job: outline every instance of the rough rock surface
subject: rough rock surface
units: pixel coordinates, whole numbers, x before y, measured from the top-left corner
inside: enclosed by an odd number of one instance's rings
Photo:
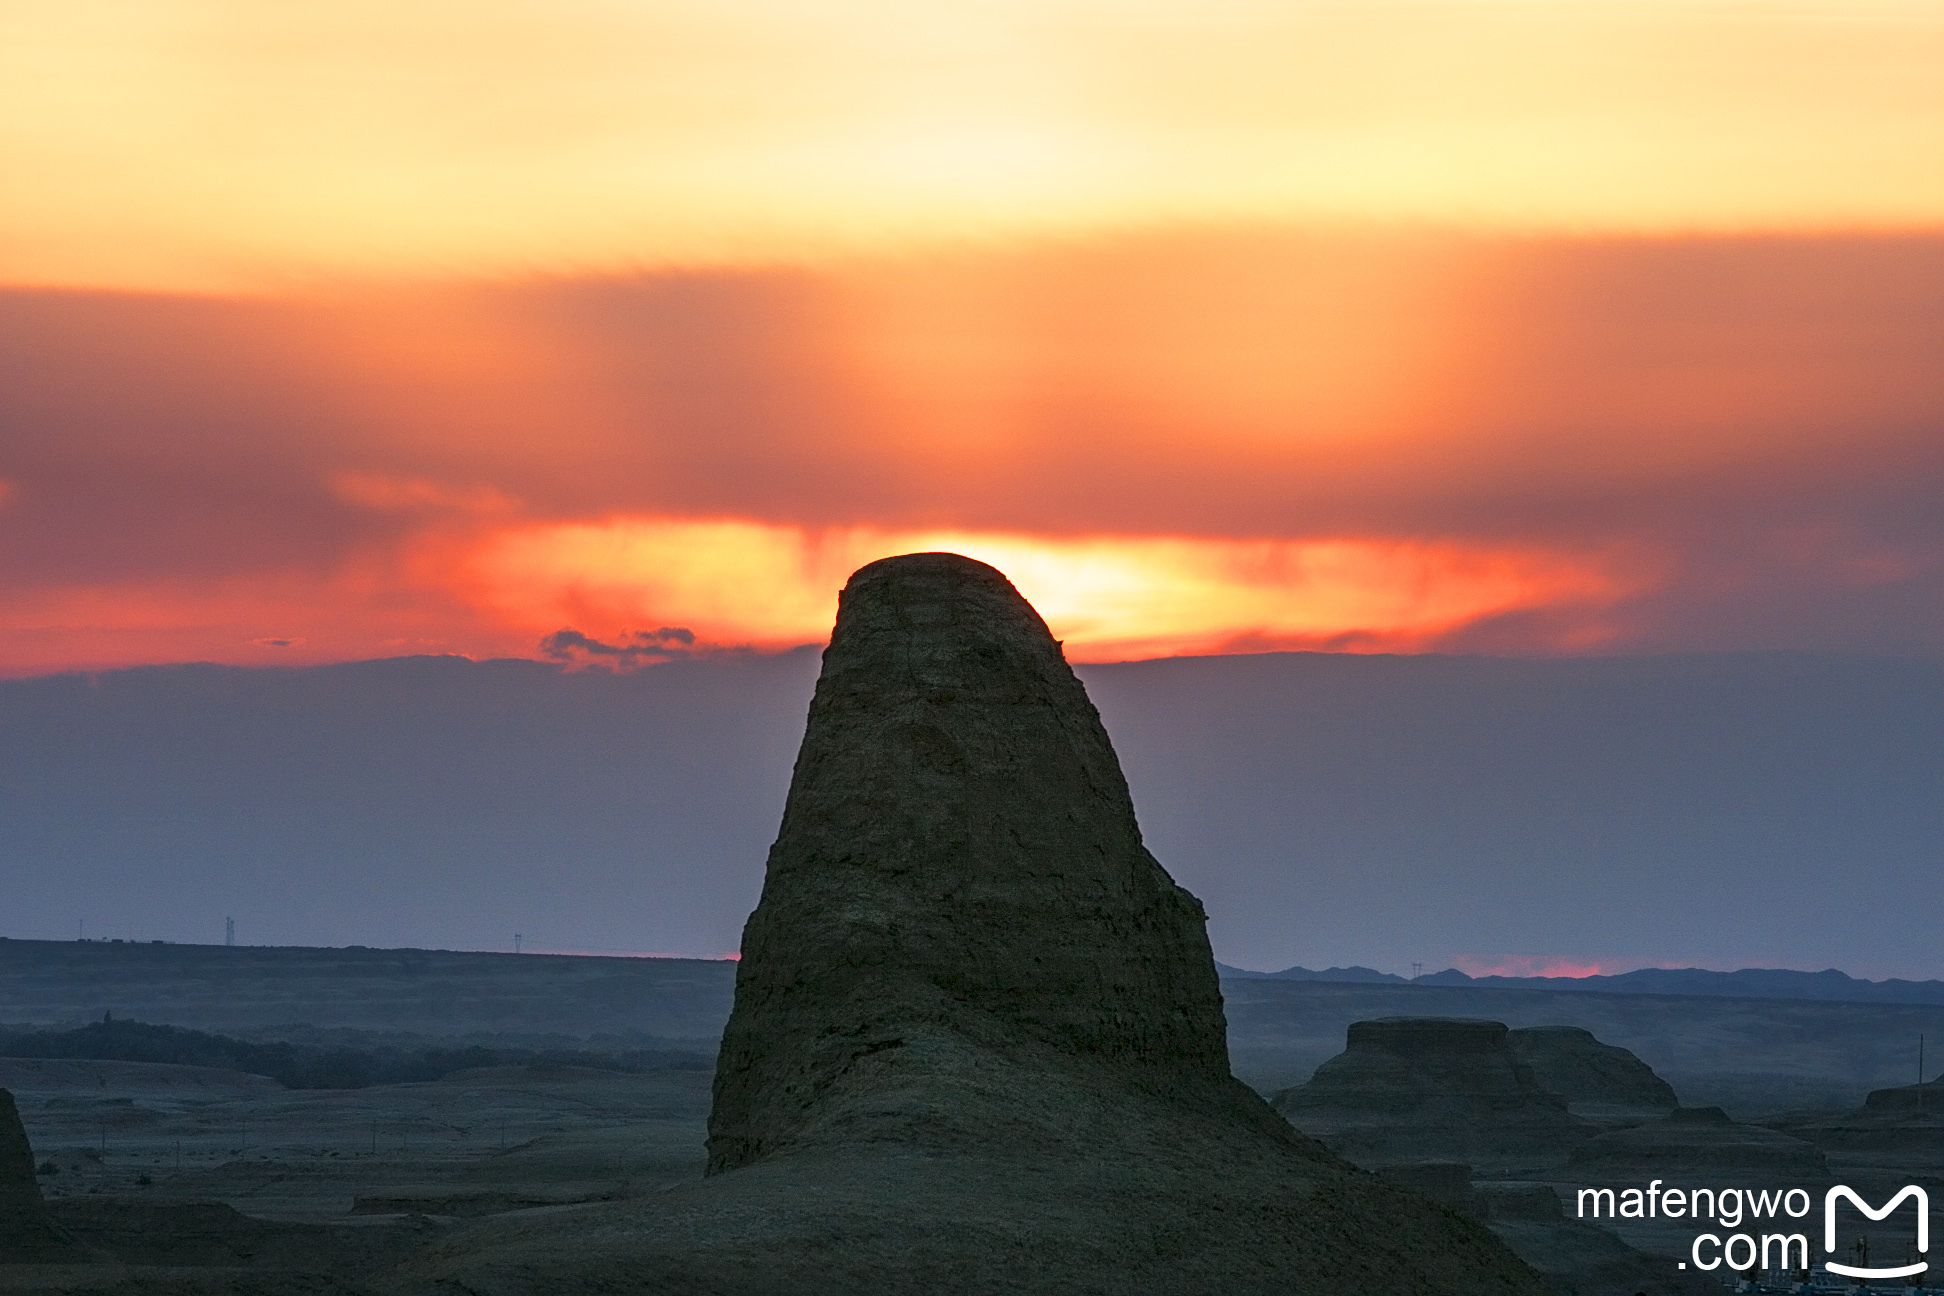
[[[1944,1156],[1944,1082],[1934,1080],[1921,1086],[1903,1086],[1870,1091],[1862,1108],[1847,1112],[1810,1111],[1791,1113],[1761,1123],[1775,1130],[1812,1143],[1825,1153],[1846,1160],[1864,1158],[1876,1164],[1906,1168],[1910,1173],[1932,1173]]]
[[[853,1293],[859,1291],[1136,1293],[1539,1292],[1538,1278],[1484,1229],[1342,1161],[1292,1129],[1228,1071],[1221,1000],[1198,901],[1173,883],[1142,845],[1127,788],[1098,717],[1040,619],[997,570],[955,555],[921,553],[865,566],[846,587],[760,903],[746,930],[734,1012],[722,1047],[710,1131],[710,1176],[645,1201],[506,1216],[463,1230],[399,1276],[407,1286],[476,1292]]]
[[[1864,1110],[1876,1112],[1910,1111],[1944,1115],[1944,1076],[1924,1083],[1887,1088],[1870,1091],[1865,1099]]]
[[[739,1167],[808,1135],[836,1096],[975,1038],[1002,1051],[1042,1047],[1117,1067],[1157,1088],[1224,1091],[1230,1083],[1220,993],[1200,902],[1173,882],[1142,844],[1127,787],[1096,711],[1039,618],[996,570],[950,555],[917,555],[864,567],[845,590],[759,905],[745,927],[735,1004],[720,1054],[710,1140],[712,1170]]]
[[[35,1162],[13,1096],[7,1089],[0,1089],[0,1264],[45,1263],[80,1259],[78,1249],[49,1224],[37,1181]]]
[[[1463,1163],[1427,1161],[1386,1166],[1378,1172],[1381,1177],[1402,1185],[1456,1212],[1483,1218],[1472,1180],[1472,1167]]]
[[[1639,1173],[1666,1173],[1671,1166],[1695,1174],[1737,1173],[1752,1176],[1789,1176],[1815,1178],[1828,1173],[1825,1155],[1813,1144],[1761,1126],[1737,1124],[1719,1107],[1678,1108],[1658,1122],[1606,1132],[1574,1148],[1568,1162],[1573,1171],[1608,1178]]]
[[[1355,1162],[1370,1166],[1439,1160],[1461,1161],[1479,1167],[1537,1166],[1557,1163],[1574,1143],[1592,1133],[1589,1127],[1568,1112],[1566,1100],[1546,1089],[1511,1047],[1504,1023],[1476,1019],[1397,1017],[1350,1024],[1345,1052],[1323,1063],[1306,1084],[1277,1092],[1273,1105],[1292,1123]]]
[[[1630,1050],[1601,1042],[1587,1029],[1564,1025],[1511,1029],[1507,1039],[1513,1055],[1528,1066],[1542,1087],[1564,1098],[1576,1112],[1583,1107],[1599,1112],[1633,1109],[1656,1111],[1677,1107],[1680,1103],[1673,1088]]]

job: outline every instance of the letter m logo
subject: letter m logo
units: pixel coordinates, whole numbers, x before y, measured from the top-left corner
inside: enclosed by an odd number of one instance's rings
[[[1929,1234],[1929,1207],[1927,1194],[1922,1187],[1908,1185],[1881,1208],[1873,1208],[1848,1186],[1838,1185],[1829,1189],[1825,1198],[1825,1251],[1833,1255],[1837,1250],[1836,1205],[1839,1198],[1846,1198],[1870,1220],[1879,1221],[1886,1218],[1907,1199],[1915,1198],[1917,1207],[1917,1251],[1927,1254]],[[1825,1266],[1830,1272],[1862,1279],[1906,1277],[1924,1272],[1928,1267],[1927,1261],[1891,1268],[1861,1268],[1828,1261]]]

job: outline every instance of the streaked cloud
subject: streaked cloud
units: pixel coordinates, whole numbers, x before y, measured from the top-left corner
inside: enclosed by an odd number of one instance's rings
[[[1313,645],[1535,653],[1771,647],[1944,652],[1944,378],[1933,343],[1944,325],[1944,240],[1924,238],[1483,239],[1407,231],[1330,235],[1258,228],[881,259],[830,270],[705,271],[364,292],[274,302],[71,292],[0,292],[1,476],[19,489],[0,514],[0,669],[13,672],[171,660],[328,660],[421,651],[532,656],[541,637],[566,628],[612,646],[622,632],[683,625],[712,645],[820,640],[847,567],[900,548],[961,547],[1012,572],[1084,656]]]
[[[458,486],[415,478],[398,478],[377,474],[345,472],[331,475],[329,482],[332,492],[348,502],[366,508],[388,511],[423,511],[486,514],[517,510],[521,504],[516,498],[489,486]]]

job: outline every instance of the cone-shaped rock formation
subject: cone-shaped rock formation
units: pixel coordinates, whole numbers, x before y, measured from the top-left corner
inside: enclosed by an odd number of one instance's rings
[[[711,1130],[711,1167],[731,1169],[790,1143],[837,1094],[872,1085],[912,1057],[922,1066],[964,1040],[1010,1052],[1038,1047],[1121,1067],[1124,1079],[1202,1090],[1231,1087],[1220,995],[1200,902],[1172,881],[1142,843],[1127,786],[1098,715],[1039,616],[996,569],[952,554],[925,554],[881,561],[858,571],[843,594],[761,901],[746,927],[735,1004],[722,1049]]]
[[[80,1259],[79,1251],[48,1223],[38,1184],[32,1151],[11,1092],[0,1088],[0,1264],[43,1263]]]
[[[856,1292],[1135,1294],[1540,1293],[1539,1278],[1488,1232],[1406,1189],[1355,1169],[1299,1133],[1228,1073],[1221,1000],[1200,906],[1143,848],[1127,788],[1098,717],[1041,620],[997,570],[956,555],[919,553],[865,566],[845,588],[762,896],[746,930],[735,1005],[718,1064],[707,1177],[638,1202],[496,1220],[459,1233],[400,1275],[427,1290],[463,1289],[500,1296],[627,1290],[736,1296],[850,1296]]]

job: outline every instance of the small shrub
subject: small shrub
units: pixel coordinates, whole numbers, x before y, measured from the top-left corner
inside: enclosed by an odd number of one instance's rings
[[[60,1173],[59,1168],[53,1160],[49,1159],[42,1162],[37,1168],[37,1174],[44,1176],[50,1176]]]

